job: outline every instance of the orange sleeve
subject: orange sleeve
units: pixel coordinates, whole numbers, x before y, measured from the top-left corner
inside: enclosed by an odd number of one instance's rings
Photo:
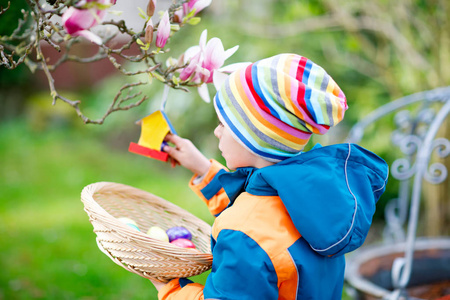
[[[188,283],[182,287],[180,284],[180,279],[174,279],[164,286],[158,293],[158,300],[194,300],[199,299],[204,300],[203,291],[203,285],[196,283]]]
[[[209,192],[218,186],[218,181],[214,180],[218,172],[222,170],[228,171],[225,167],[215,160],[211,160],[211,165],[207,173],[199,184],[194,184],[193,180],[197,178],[197,173],[192,177],[189,183],[189,187],[207,204],[208,208],[213,215],[216,216],[222,212],[229,204],[229,199],[225,192],[223,188],[217,189],[217,192],[213,195],[209,195],[205,196],[206,192],[205,191],[207,188]],[[213,189],[210,188],[213,186]]]

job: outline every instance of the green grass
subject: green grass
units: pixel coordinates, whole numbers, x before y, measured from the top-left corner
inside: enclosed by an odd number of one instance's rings
[[[59,130],[35,131],[23,122],[0,124],[0,299],[157,299],[154,287],[147,280],[116,265],[97,248],[93,231],[80,199],[82,187],[97,181],[111,181],[131,185],[151,192],[175,203],[210,223],[212,218],[204,205],[187,186],[189,174],[179,169],[172,170],[162,163],[129,153],[125,147],[110,147],[99,134],[88,132],[89,128],[74,130],[63,129]],[[204,282],[205,276],[200,276],[197,281]]]

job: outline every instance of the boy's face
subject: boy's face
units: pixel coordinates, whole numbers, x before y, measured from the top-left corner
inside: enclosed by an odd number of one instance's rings
[[[219,143],[218,147],[220,151],[226,162],[227,167],[231,170],[235,170],[240,167],[262,167],[257,163],[261,158],[249,151],[247,149],[234,139],[229,129],[224,126],[223,124],[219,124],[214,131],[215,136],[219,139]]]

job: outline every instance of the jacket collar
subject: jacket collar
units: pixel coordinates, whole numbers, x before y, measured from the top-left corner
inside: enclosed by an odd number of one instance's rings
[[[220,174],[218,178],[227,195],[230,200],[230,205],[232,205],[237,197],[243,192],[245,191],[249,181],[252,175],[257,168],[251,167],[245,167],[241,168],[237,168],[237,170],[233,172],[227,172]]]
[[[237,170],[233,172],[227,172],[220,174],[218,178],[227,195],[230,200],[230,207],[234,202],[235,200],[242,192],[247,191],[252,194],[259,195],[275,195],[278,193],[272,188],[259,180],[258,176],[251,176],[256,173],[263,172],[279,165],[288,164],[296,160],[300,157],[297,155],[291,158],[290,158],[271,166],[260,169],[253,167],[249,167],[237,168]],[[309,151],[318,149],[322,147],[320,144],[317,144]],[[246,189],[249,185],[249,190]]]

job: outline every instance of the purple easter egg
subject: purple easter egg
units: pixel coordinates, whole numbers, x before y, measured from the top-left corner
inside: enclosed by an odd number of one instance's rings
[[[172,241],[171,244],[173,244],[179,247],[186,248],[190,248],[194,249],[196,248],[194,244],[193,244],[191,240],[186,239],[182,238],[180,238]]]
[[[169,238],[170,243],[171,242],[177,239],[185,239],[190,240],[192,239],[192,235],[186,228],[179,226],[175,227],[173,227],[168,229],[166,232]]]
[[[160,151],[163,151],[163,148],[168,145],[168,143],[164,141],[163,141],[161,145]]]

